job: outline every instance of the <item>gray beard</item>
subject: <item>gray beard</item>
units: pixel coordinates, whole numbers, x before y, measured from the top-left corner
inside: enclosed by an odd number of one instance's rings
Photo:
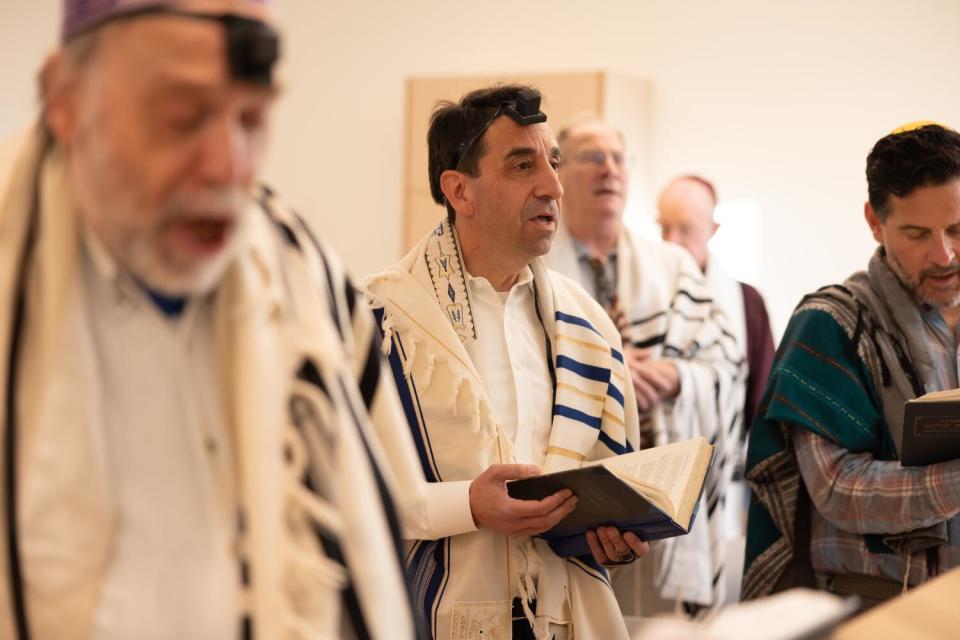
[[[914,282],[909,278],[895,259],[884,249],[884,260],[901,283],[912,295],[919,303],[938,309],[945,307],[948,308],[954,308],[960,305],[960,290],[957,291],[949,301],[937,300],[929,298],[923,294],[920,281]]]

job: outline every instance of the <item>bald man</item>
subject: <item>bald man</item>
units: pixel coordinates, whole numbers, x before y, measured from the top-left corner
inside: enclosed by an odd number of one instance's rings
[[[709,251],[708,244],[720,226],[713,217],[717,202],[715,187],[709,181],[699,176],[688,175],[673,179],[661,192],[658,204],[658,219],[663,240],[683,247],[689,252],[706,278],[709,287],[729,318],[742,349],[746,353],[748,366],[747,390],[744,409],[744,432],[749,429],[771,368],[775,347],[768,315],[762,296],[753,286],[734,280],[722,267]]]
[[[740,412],[743,390],[742,358],[735,340],[726,328],[726,320],[708,292],[703,275],[688,254],[678,248],[636,237],[622,224],[629,184],[629,164],[622,133],[602,121],[585,121],[562,131],[558,138],[563,159],[559,175],[565,192],[561,202],[561,220],[547,265],[577,280],[605,307],[620,327],[641,418],[642,440],[647,447],[704,435],[718,446],[718,454],[704,494],[701,519],[689,535],[655,545],[656,575],[619,579],[618,592],[625,613],[655,613],[647,596],[638,606],[639,592],[652,592],[654,581],[662,598],[683,601],[696,609],[725,601],[723,555],[718,553],[722,528],[720,517],[732,469],[729,463],[739,450]]]
[[[661,192],[658,203],[658,220],[663,241],[683,247],[688,251],[705,277],[712,294],[730,319],[732,330],[742,351],[746,354],[748,367],[746,390],[743,407],[744,440],[753,419],[771,367],[775,349],[766,308],[758,291],[749,285],[737,281],[725,271],[709,250],[708,244],[720,226],[713,217],[717,201],[715,187],[707,179],[694,175],[686,175],[673,179]],[[727,548],[727,592],[734,595],[740,592],[742,559],[745,537],[747,486],[741,475],[746,447],[742,447],[737,458],[732,481],[729,487],[724,513],[725,517],[724,536]]]

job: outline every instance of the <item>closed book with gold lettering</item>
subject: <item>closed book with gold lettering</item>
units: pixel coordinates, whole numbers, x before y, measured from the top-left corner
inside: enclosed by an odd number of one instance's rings
[[[899,453],[902,466],[921,466],[960,458],[960,389],[928,393],[905,403],[903,430]]]

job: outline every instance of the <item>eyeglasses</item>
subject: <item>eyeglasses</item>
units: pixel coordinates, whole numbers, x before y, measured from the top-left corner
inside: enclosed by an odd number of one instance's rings
[[[578,152],[572,159],[579,164],[592,164],[598,167],[602,167],[607,163],[607,159],[610,158],[615,166],[622,170],[629,170],[633,167],[634,159],[632,156],[625,156],[620,152],[608,152],[598,149],[593,150],[586,150]]]

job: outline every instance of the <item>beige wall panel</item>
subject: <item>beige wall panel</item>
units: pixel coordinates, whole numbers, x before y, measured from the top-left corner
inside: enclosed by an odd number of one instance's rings
[[[653,202],[656,186],[652,184],[652,170],[653,166],[652,151],[654,147],[652,137],[653,126],[652,115],[652,88],[649,82],[634,77],[611,74],[604,77],[602,99],[603,106],[601,113],[606,120],[623,132],[627,148],[627,154],[635,160],[630,176],[630,194],[626,215],[628,219],[642,217],[642,204]]]

